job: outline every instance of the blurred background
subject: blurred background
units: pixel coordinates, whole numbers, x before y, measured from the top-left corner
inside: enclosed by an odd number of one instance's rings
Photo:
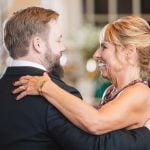
[[[63,79],[69,84],[76,87],[81,93],[86,102],[95,105],[101,100],[103,92],[111,83],[101,77],[96,64],[92,57],[94,52],[99,46],[98,40],[99,32],[104,25],[123,16],[130,15],[136,15],[140,16],[144,18],[150,23],[150,0],[31,0],[33,1],[25,0],[0,0],[0,62],[0,74],[1,77],[5,69],[10,62],[10,59],[3,46],[3,41],[2,37],[3,33],[3,24],[4,20],[14,12],[20,9],[25,8],[29,6],[38,6],[55,10],[60,13],[60,17],[63,33],[64,40],[67,50],[61,59],[61,64],[64,69],[64,75]]]

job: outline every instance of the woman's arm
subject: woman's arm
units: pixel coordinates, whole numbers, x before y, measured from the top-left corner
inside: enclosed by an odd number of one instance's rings
[[[130,126],[135,124],[138,123],[139,117],[142,110],[145,102],[143,96],[143,100],[140,99],[141,96],[137,92],[136,94],[137,89],[139,92],[139,87],[135,86],[134,88],[129,87],[129,88],[120,94],[119,98],[115,99],[104,106],[99,110],[97,110],[91,106],[82,101],[78,98],[66,92],[51,81],[47,81],[41,82],[41,84],[37,83],[42,79],[39,79],[43,77],[36,77],[36,81],[34,77],[34,83],[29,80],[28,83],[29,88],[25,91],[28,95],[32,94],[36,86],[36,92],[40,91],[41,95],[43,96],[51,103],[69,119],[69,120],[80,128],[90,133],[99,135],[110,131]]]
[[[137,126],[136,125],[140,119],[141,112],[144,111],[145,106],[146,102],[144,99],[143,94],[141,95],[136,92],[141,90],[138,86],[130,87],[125,91],[117,98],[107,104],[104,105],[101,109],[97,110],[83,101],[81,101],[76,97],[66,92],[55,84],[54,83],[46,82],[42,89],[42,93],[45,98],[64,114],[66,117],[80,128],[88,132],[95,134],[101,134],[114,130],[130,126],[133,125]],[[51,88],[53,92],[48,92]],[[141,97],[142,96],[143,100]]]

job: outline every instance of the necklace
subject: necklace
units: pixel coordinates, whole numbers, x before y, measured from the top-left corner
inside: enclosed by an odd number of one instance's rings
[[[105,104],[117,97],[120,92],[121,92],[128,87],[134,85],[138,83],[142,83],[148,85],[147,81],[142,81],[144,80],[136,79],[138,80],[134,80],[127,84],[127,85],[120,89],[118,89],[113,85],[108,88],[103,99],[100,104],[95,108],[99,109],[100,108]]]

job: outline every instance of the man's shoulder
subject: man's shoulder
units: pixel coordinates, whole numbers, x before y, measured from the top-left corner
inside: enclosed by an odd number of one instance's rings
[[[53,75],[50,76],[53,82],[54,82],[60,87],[70,93],[80,98],[82,98],[82,97],[79,91],[74,87],[66,83],[58,77]]]
[[[12,76],[19,76],[30,75],[34,76],[35,75],[42,75],[44,72],[45,71],[38,68],[27,66],[22,66],[16,67],[18,66],[14,67],[9,67],[7,68],[5,74],[4,72],[4,76],[7,75],[9,75],[9,77]]]

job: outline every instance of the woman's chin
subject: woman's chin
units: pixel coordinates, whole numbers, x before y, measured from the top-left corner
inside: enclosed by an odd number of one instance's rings
[[[108,79],[108,76],[106,72],[101,71],[101,76],[106,79]]]

